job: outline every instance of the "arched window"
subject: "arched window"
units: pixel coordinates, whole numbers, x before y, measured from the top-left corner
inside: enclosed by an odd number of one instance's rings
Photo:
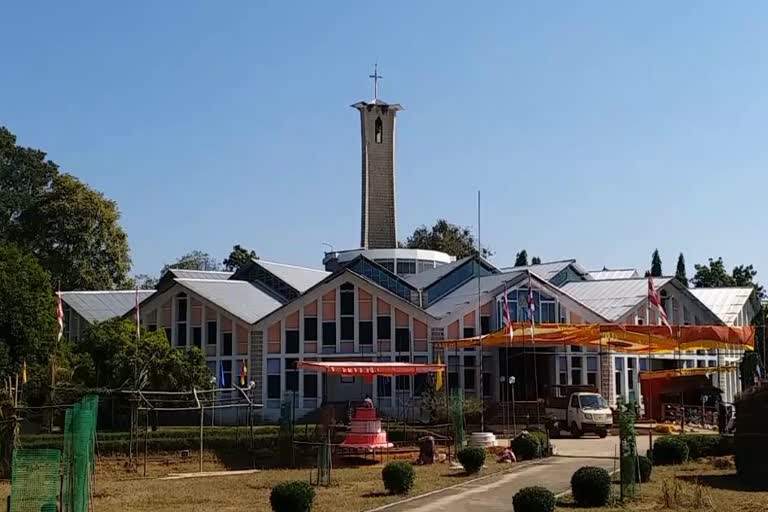
[[[376,121],[375,122],[375,142],[379,144],[382,143],[383,133],[383,129],[382,122],[380,117],[377,117]]]

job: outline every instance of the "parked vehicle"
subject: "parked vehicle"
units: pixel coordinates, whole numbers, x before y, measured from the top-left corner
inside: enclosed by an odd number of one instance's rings
[[[613,414],[606,401],[597,391],[594,386],[574,386],[551,386],[549,395],[545,400],[546,426],[551,438],[559,438],[563,431],[567,431],[575,438],[579,438],[586,433],[593,433],[602,438],[606,437],[613,422]]]

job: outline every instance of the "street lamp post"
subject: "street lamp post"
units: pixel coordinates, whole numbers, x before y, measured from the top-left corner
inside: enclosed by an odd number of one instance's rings
[[[514,387],[515,381],[515,376],[508,376],[508,382],[511,387],[512,407],[513,432],[513,437],[516,437],[517,433],[516,425],[515,404],[515,391]]]

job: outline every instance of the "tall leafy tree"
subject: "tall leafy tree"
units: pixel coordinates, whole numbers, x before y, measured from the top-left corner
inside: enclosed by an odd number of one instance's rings
[[[652,255],[651,269],[650,272],[651,276],[656,277],[662,277],[662,263],[658,249],[655,249]]]
[[[519,266],[527,266],[528,264],[528,256],[527,251],[524,249],[519,252],[516,255],[514,266],[518,267]]]
[[[531,260],[531,265],[537,265],[541,264],[541,260],[540,257],[537,256],[533,256]]]
[[[0,246],[0,348],[0,376],[16,371],[25,360],[28,365],[45,364],[56,343],[55,304],[54,296],[50,284],[50,277],[35,259],[15,246],[5,244]]]
[[[58,167],[52,162],[46,159],[46,154],[40,150],[18,146],[16,142],[16,137],[6,127],[0,127],[0,192],[0,239],[5,240],[9,238],[11,230],[16,226],[21,215],[45,196],[53,179],[58,173]]]
[[[683,253],[681,252],[678,259],[677,263],[675,276],[684,286],[688,287],[689,284],[688,281],[686,269],[685,260]]]
[[[178,258],[175,262],[165,265],[161,271],[161,275],[170,268],[177,269],[212,271],[216,271],[221,270],[221,266],[215,258],[211,257],[208,253],[198,250],[194,250]]]
[[[255,251],[246,249],[238,244],[233,246],[232,250],[228,257],[223,262],[224,268],[229,271],[235,271],[247,264],[251,261],[259,258]]]
[[[119,212],[115,203],[87,186],[71,175],[61,174],[54,177],[49,191],[39,200],[20,215],[16,242],[29,248],[51,275],[54,284],[64,289],[112,289],[124,286],[130,266],[129,250],[127,236],[119,224]]]
[[[135,275],[133,284],[130,288],[138,288],[144,290],[151,290],[156,289],[159,281],[157,277],[152,276],[148,274],[143,273]]]
[[[134,386],[155,390],[189,390],[193,387],[210,387],[210,376],[203,353],[197,348],[185,349],[172,349],[163,331],[143,331],[137,345],[135,324],[129,320],[115,319],[96,324],[88,328],[76,348],[84,359],[74,373],[74,379],[88,386],[117,388]]]
[[[424,225],[417,228],[411,236],[407,238],[404,247],[414,249],[426,249],[440,251],[461,258],[477,254],[476,242],[469,228],[452,224],[443,219],[438,219],[436,223],[430,228]],[[488,248],[482,248],[482,257],[489,257],[493,254]]]
[[[709,257],[708,264],[694,264],[695,274],[691,281],[695,287],[709,288],[714,287],[724,287],[735,286],[735,282],[732,275],[727,272],[722,257],[715,259]]]

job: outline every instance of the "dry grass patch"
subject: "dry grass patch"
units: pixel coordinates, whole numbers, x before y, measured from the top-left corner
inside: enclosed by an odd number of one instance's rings
[[[641,486],[637,497],[622,504],[617,502],[614,506],[591,509],[577,509],[581,512],[641,512],[660,510],[693,511],[716,511],[762,512],[768,509],[768,492],[752,491],[743,487],[738,479],[734,470],[713,470],[712,461],[703,460],[681,466],[666,466],[654,467],[651,482]],[[558,511],[575,510],[573,501],[567,497],[558,502]],[[614,484],[614,492],[617,497],[620,489]]]

